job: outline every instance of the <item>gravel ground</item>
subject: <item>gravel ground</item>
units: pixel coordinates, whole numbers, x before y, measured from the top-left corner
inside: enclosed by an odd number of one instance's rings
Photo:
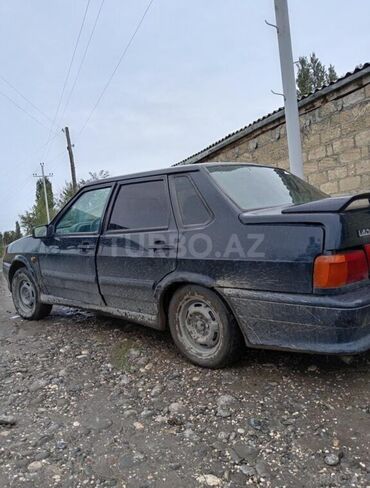
[[[56,308],[50,317],[39,322],[26,322],[16,316],[8,291],[0,273],[0,487],[166,487],[170,488],[267,486],[276,487],[370,487],[370,354],[363,355],[347,365],[336,358],[263,351],[246,351],[245,358],[234,367],[217,371],[201,369],[190,364],[178,354],[168,335],[114,319],[108,319],[64,308]]]

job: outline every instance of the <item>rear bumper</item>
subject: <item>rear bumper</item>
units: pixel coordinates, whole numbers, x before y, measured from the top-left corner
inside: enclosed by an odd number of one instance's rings
[[[324,296],[273,293],[267,292],[257,292],[228,288],[217,289],[229,304],[234,313],[249,346],[256,347],[328,354],[357,354],[370,349],[370,285],[340,295]]]

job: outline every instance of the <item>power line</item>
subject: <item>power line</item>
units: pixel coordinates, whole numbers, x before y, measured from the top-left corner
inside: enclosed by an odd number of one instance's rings
[[[59,99],[58,103],[53,119],[52,128],[54,128],[55,123],[57,119],[66,88],[69,78],[74,60],[81,36],[84,25],[86,20],[87,14],[91,0],[87,0],[87,2],[83,17],[77,37],[72,55],[67,72],[63,85],[63,87]],[[51,132],[50,131],[48,139],[50,139]],[[47,150],[46,149],[45,158],[47,154]]]
[[[102,99],[109,86],[113,79],[118,69],[130,47],[138,32],[154,0],[150,0],[142,16],[139,21],[128,42],[124,48],[118,62],[112,72],[101,92],[97,99],[97,100],[87,118],[85,122],[81,128],[78,135],[80,136],[86,127],[90,120],[98,105]]]
[[[4,202],[8,201],[11,193],[16,196],[20,187],[23,190],[27,183],[29,183],[29,180],[32,180],[32,176],[29,175],[20,180],[18,175],[16,176],[17,182],[15,186],[8,185],[7,191],[1,194],[1,200]],[[21,163],[16,164],[12,163],[12,169],[20,168],[22,166],[32,158],[39,154],[42,149],[47,145],[44,144],[38,148],[31,156],[31,157]],[[51,140],[53,140],[63,133],[55,133]],[[55,158],[50,161],[53,161],[61,156],[61,153]],[[63,154],[65,154],[65,150],[63,150]],[[24,171],[21,172],[24,173]]]
[[[91,0],[88,0],[86,6],[81,24],[75,44],[70,62],[56,110],[52,121],[45,113],[44,115],[40,109],[39,109],[7,80],[1,76],[0,77],[3,81],[13,88],[17,93],[29,103],[45,117],[52,122],[53,125],[47,126],[42,122],[31,114],[29,112],[8,96],[0,91],[0,95],[4,96],[7,99],[20,110],[27,114],[31,118],[36,122],[41,125],[49,129],[49,134],[46,143],[39,148],[36,153],[45,148],[48,149],[49,144],[60,134],[58,132],[54,132],[54,127],[60,108],[71,71],[71,70],[83,29],[86,19],[89,7]],[[60,158],[60,154],[58,157],[53,159]],[[18,180],[17,187],[19,183]],[[27,177],[25,181],[27,181]]]
[[[66,101],[62,115],[61,114],[60,120],[62,119],[65,113],[70,101],[76,85],[78,80],[85,60],[96,28],[105,0],[102,0],[95,19],[94,24],[92,29],[86,46],[83,54],[74,80],[70,91]]]
[[[51,134],[55,133],[52,127],[52,126],[47,125],[21,106],[14,100],[10,97],[4,93],[0,91],[0,95],[7,99],[7,100],[20,110],[26,114],[37,123],[47,129],[50,129],[49,134],[50,138]]]
[[[37,157],[46,146],[47,144],[45,141],[44,143],[38,146],[37,149],[27,156],[27,159],[24,159],[21,165],[23,165],[29,161],[34,158],[36,159]],[[52,137],[49,142],[53,141],[58,137],[63,137],[64,139],[63,133],[62,131],[53,133]],[[54,158],[49,161],[54,161],[57,157]],[[17,166],[19,165],[20,158],[19,158]],[[65,148],[62,153],[65,154]],[[34,164],[39,164],[39,161]],[[14,167],[14,164],[11,166]]]
[[[53,158],[48,160],[48,164],[53,163],[54,163],[60,159],[62,158],[60,157],[65,157],[66,153],[65,149],[63,149],[63,151],[59,153]],[[53,172],[57,171],[58,167],[60,170],[60,168],[57,164],[53,164],[51,168],[52,173]]]
[[[39,108],[29,99],[23,94],[8,80],[1,75],[0,74],[0,79],[16,92],[16,93],[28,103],[38,112],[50,122],[52,122],[52,119],[44,112]]]
[[[76,53],[81,36],[84,25],[86,20],[87,14],[91,0],[87,0],[87,2],[83,17],[81,24],[75,44],[74,48],[70,62],[64,82],[61,94],[60,96],[53,123],[55,123],[57,116],[59,112],[62,101],[65,91],[69,78],[71,71],[72,66],[75,58]]]
[[[35,151],[31,157],[33,157],[37,155],[43,149],[44,149],[47,144],[48,143],[44,143]],[[50,141],[50,142],[57,138],[58,136],[62,136],[62,133],[60,132],[54,132],[54,134]],[[28,159],[29,161],[29,158]]]
[[[113,79],[118,69],[135,38],[154,0],[150,0],[144,12],[130,38],[123,50],[118,62],[112,72],[101,92],[88,117],[80,130],[79,135],[83,132],[104,95]],[[38,152],[45,147],[47,147],[59,134],[53,130],[59,112],[71,71],[84,25],[86,20],[87,14],[91,0],[88,0],[87,3],[82,21],[66,76],[52,123],[49,134],[48,139],[44,145],[39,148]],[[102,0],[93,28],[79,66],[77,76],[73,83],[72,88],[67,100],[68,104],[71,95],[72,89],[74,89],[88,51],[96,26],[98,20],[105,0]],[[2,94],[20,109],[26,113],[37,122],[43,124],[15,102],[4,94]],[[64,150],[63,152],[51,161],[58,159],[64,154]],[[33,177],[27,177],[24,182],[26,182]],[[50,137],[54,131],[54,137]]]
[[[19,192],[19,188],[22,188],[22,192],[24,193],[25,188],[29,187],[29,185],[33,179],[32,176],[33,175],[29,175],[21,181],[17,181],[17,183],[16,187],[12,188],[8,188],[8,193],[1,193],[0,197],[0,201],[9,208],[9,203],[10,191],[12,191],[12,196],[17,195]],[[20,213],[18,216],[21,217]],[[4,230],[4,227],[2,223],[3,228]]]

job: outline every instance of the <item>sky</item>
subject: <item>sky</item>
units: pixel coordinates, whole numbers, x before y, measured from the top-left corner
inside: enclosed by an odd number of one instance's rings
[[[32,175],[40,172],[40,162],[44,161],[47,174],[51,172],[55,195],[71,177],[63,127],[69,125],[74,148],[77,176],[85,179],[91,171],[108,170],[112,176],[169,166],[191,155],[217,140],[281,106],[282,99],[270,91],[282,92],[276,32],[263,21],[275,22],[273,0],[154,0],[142,24],[101,100],[89,119],[91,112],[148,5],[148,0],[105,0],[88,50],[73,91],[71,91],[102,0],[91,0],[70,71],[67,75],[88,0],[13,0],[0,3],[0,231],[12,230],[20,214],[31,208],[34,202],[36,178]],[[339,76],[370,60],[370,0],[289,0],[291,30],[294,59],[314,51],[325,65],[333,63]]]

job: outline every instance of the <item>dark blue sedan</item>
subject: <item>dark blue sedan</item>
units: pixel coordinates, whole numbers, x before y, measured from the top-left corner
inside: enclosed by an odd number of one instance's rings
[[[53,303],[99,311],[162,330],[168,327],[179,350],[194,363],[208,367],[220,367],[238,358],[244,347],[269,348],[319,353],[352,354],[370,349],[370,194],[331,198],[285,170],[252,164],[217,163],[211,164],[184,166],[102,180],[84,186],[49,224],[35,228],[33,234],[9,245],[4,256],[3,266],[17,311],[25,319],[38,320],[50,313]]]

